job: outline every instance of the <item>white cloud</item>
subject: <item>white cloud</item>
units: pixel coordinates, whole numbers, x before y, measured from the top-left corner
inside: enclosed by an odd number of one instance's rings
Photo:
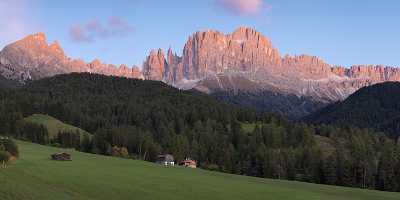
[[[263,6],[263,0],[216,0],[217,4],[218,5],[223,8],[235,14],[242,15],[254,15],[258,14]]]
[[[82,24],[77,24],[71,27],[69,31],[69,34],[73,42],[88,43],[94,42],[98,39],[104,39],[114,37],[120,37],[125,36],[133,31],[135,28],[120,18],[116,17],[110,17],[107,22],[108,23],[104,23],[104,24],[97,20],[92,20]]]

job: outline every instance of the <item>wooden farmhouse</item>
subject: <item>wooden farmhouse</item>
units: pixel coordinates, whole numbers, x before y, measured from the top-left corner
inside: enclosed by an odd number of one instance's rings
[[[196,168],[197,166],[197,162],[194,160],[186,158],[186,159],[180,162],[179,165],[184,166],[190,168]]]
[[[156,163],[166,166],[173,166],[175,165],[174,158],[172,155],[168,154],[163,154],[165,155],[158,155]]]

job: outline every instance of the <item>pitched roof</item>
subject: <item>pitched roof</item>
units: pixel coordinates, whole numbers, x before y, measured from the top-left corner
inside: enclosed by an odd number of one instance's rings
[[[165,154],[163,155],[158,155],[157,160],[159,161],[174,162],[174,157],[170,154]]]

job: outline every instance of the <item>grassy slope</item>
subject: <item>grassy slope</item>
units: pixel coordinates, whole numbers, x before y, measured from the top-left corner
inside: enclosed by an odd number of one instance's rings
[[[89,133],[81,129],[68,124],[66,124],[62,122],[57,119],[47,115],[39,114],[34,114],[30,116],[25,118],[24,120],[30,122],[46,126],[46,127],[48,130],[50,137],[55,137],[61,131],[65,130],[75,132],[77,129],[80,133],[87,134]]]
[[[15,199],[101,199],[107,200],[114,199],[190,199],[194,200],[215,199],[248,199],[287,200],[387,200],[400,200],[400,194],[348,188],[328,186],[295,182],[282,181],[232,175],[195,169],[176,168],[167,168],[146,162],[87,154],[69,150],[73,158],[73,162],[62,162],[52,161],[47,158],[52,153],[61,151],[60,149],[24,142],[19,142],[21,157],[15,164],[5,169],[0,169],[0,199],[4,200]]]

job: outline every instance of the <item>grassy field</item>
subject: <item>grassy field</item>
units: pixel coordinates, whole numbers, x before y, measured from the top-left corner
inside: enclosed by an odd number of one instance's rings
[[[67,131],[74,132],[78,131],[82,134],[89,134],[89,133],[79,128],[62,122],[57,119],[52,117],[48,115],[38,114],[34,114],[30,116],[23,119],[25,120],[25,121],[38,124],[40,125],[44,125],[47,129],[50,137],[55,137],[61,131]]]
[[[65,150],[24,142],[19,142],[21,158],[12,165],[5,169],[0,169],[0,200],[22,199],[27,200],[32,199],[67,200],[84,199],[114,200],[123,199],[163,199],[172,200],[189,199],[194,200],[215,199],[228,200],[241,199],[292,200],[400,200],[400,193],[392,193],[312,184],[295,182],[273,180],[225,174],[197,169],[189,169],[177,167],[165,167],[146,162],[81,153],[72,150]],[[73,161],[62,162],[49,160],[49,155],[61,151],[66,151],[72,154]]]

